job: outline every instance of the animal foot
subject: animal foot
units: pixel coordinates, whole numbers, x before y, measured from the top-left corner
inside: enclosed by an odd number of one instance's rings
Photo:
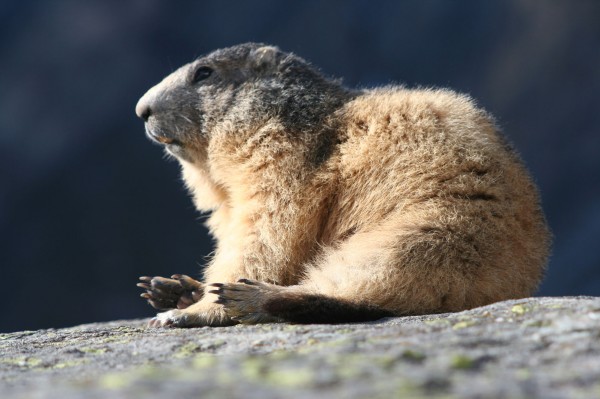
[[[203,297],[204,291],[204,285],[188,276],[176,274],[170,278],[158,277],[140,277],[141,282],[136,285],[146,290],[146,292],[142,293],[141,297],[146,299],[150,305],[159,310],[178,309],[184,309],[197,302]]]
[[[166,312],[158,313],[157,316],[151,319],[148,324],[148,327],[191,327],[196,325],[195,320],[192,314],[186,313],[178,309],[173,309]]]
[[[174,309],[157,314],[148,324],[149,327],[191,327],[214,326],[230,326],[238,323],[230,319],[221,306],[205,300],[203,300],[192,305],[185,309]]]
[[[243,324],[251,324],[275,322],[280,322],[284,320],[273,316],[264,310],[264,304],[285,288],[279,286],[246,279],[242,279],[235,283],[216,283],[208,285],[217,289],[208,291],[218,296],[218,298],[214,303],[223,305],[226,314],[233,320]]]

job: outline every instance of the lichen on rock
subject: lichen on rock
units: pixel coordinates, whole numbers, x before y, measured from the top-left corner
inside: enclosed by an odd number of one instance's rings
[[[460,313],[391,318],[370,323],[338,325],[298,325],[278,324],[190,329],[154,329],[145,327],[146,320],[122,321],[84,325],[66,329],[19,332],[0,335],[0,387],[3,399],[35,397],[68,399],[85,395],[97,398],[130,397],[155,398],[185,396],[248,398],[285,398],[442,397],[448,398],[507,397],[551,398],[596,397],[600,391],[600,298],[577,297],[573,298],[532,298],[502,302]]]

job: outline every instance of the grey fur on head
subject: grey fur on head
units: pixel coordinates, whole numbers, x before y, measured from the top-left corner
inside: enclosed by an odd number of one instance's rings
[[[238,131],[257,128],[276,119],[284,126],[289,134],[315,134],[322,129],[325,117],[337,109],[351,97],[351,92],[345,89],[336,81],[326,78],[307,62],[294,54],[281,52],[277,47],[256,43],[247,43],[214,51],[178,69],[145,95],[138,103],[138,113],[148,112],[147,129],[149,137],[166,145],[170,152],[185,159],[194,158],[189,149],[177,144],[187,143],[202,153],[212,132],[226,125],[235,126]],[[193,78],[199,68],[210,68],[211,75],[196,83]]]

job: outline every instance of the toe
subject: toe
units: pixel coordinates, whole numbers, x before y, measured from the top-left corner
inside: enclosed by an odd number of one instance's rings
[[[186,296],[184,295],[180,297],[176,305],[178,309],[184,309],[196,302],[190,296]]]
[[[259,284],[258,281],[247,279],[245,278],[237,280],[239,281],[237,282],[240,283],[248,285],[257,285]]]
[[[191,295],[194,302],[196,302],[200,301],[203,297],[204,293],[203,294],[203,290],[195,290],[191,292]]]
[[[174,308],[176,304],[175,298],[164,296],[158,292],[150,290],[146,291],[139,296],[146,299],[149,304],[153,307],[158,310],[166,310]]]
[[[172,278],[178,281],[185,290],[190,291],[198,290],[202,289],[202,283],[186,275],[176,275],[172,276]]]
[[[246,290],[242,284],[237,284],[219,284],[216,289],[208,291],[209,293],[216,294],[219,298],[219,300],[238,301],[244,290],[245,292]]]
[[[157,314],[150,322],[152,327],[173,327],[177,325],[177,320],[180,319],[182,314],[180,310],[174,309],[168,311]]]

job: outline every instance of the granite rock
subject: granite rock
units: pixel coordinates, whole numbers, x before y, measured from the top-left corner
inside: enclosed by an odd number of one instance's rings
[[[82,325],[77,327],[0,334],[0,397],[5,398],[131,398],[195,397],[212,398],[382,398],[386,397],[503,398],[600,398],[600,297],[543,297],[507,301],[458,313],[382,319],[371,323],[335,325],[305,325],[271,324],[217,328],[175,329],[145,328],[147,320],[130,320]]]

